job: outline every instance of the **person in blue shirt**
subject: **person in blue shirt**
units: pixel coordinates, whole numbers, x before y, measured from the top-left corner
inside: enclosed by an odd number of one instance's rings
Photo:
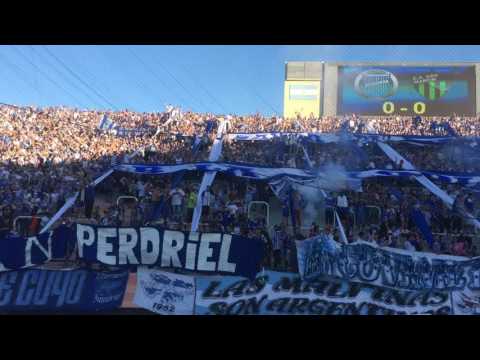
[[[474,202],[472,197],[471,194],[467,194],[469,195],[466,197],[464,202],[465,208],[469,213],[473,214],[474,210]]]
[[[286,228],[288,225],[288,219],[290,214],[290,210],[288,202],[288,199],[285,199],[282,203],[282,223]]]
[[[232,224],[234,219],[230,213],[226,208],[223,208],[221,211],[221,223],[223,231],[223,232],[227,232],[227,230]]]

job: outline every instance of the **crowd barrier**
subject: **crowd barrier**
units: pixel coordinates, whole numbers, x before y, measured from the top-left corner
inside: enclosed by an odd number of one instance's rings
[[[270,206],[267,202],[263,201],[252,201],[248,204],[247,209],[247,218],[250,220],[255,220],[255,219],[258,215],[258,209],[251,209],[258,206],[256,205],[262,205],[265,209],[265,215],[263,215],[264,218],[266,222],[266,226],[268,229],[270,222]],[[256,216],[251,216],[253,214]]]
[[[40,230],[41,222],[45,219],[39,216],[17,216],[13,221],[13,228],[16,233],[22,236],[32,235],[36,235],[34,234],[29,234],[30,230],[29,227],[33,219],[38,219],[39,223],[38,222],[38,227],[39,227],[37,232]]]

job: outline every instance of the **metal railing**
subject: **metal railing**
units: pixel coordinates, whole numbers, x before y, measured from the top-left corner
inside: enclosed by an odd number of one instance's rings
[[[269,227],[270,219],[270,206],[267,202],[263,201],[252,201],[248,204],[247,211],[247,218],[250,219],[251,219],[250,214],[251,214],[252,206],[256,205],[258,205],[256,204],[265,206],[266,211],[266,215],[265,217],[266,221],[266,225],[267,229]]]
[[[13,224],[13,228],[14,232],[15,232],[23,236],[29,235],[28,234],[28,228],[30,224],[32,219],[39,219],[39,226],[40,226],[42,219],[40,216],[18,216],[14,219]],[[24,228],[17,228],[18,221],[20,220],[24,220],[25,219],[29,219],[30,221],[28,224],[24,225]]]
[[[125,208],[121,206],[120,202],[123,200],[128,200],[132,201],[132,199],[135,203],[135,209],[137,210],[137,206],[139,202],[138,198],[134,196],[119,196],[116,201],[119,212],[119,219],[123,226],[131,226],[138,221],[138,214],[135,210],[133,214],[133,218],[132,216],[127,217]]]
[[[120,205],[120,200],[127,199],[135,200],[135,201],[137,205],[139,201],[137,197],[133,196],[119,196],[116,201],[117,207],[121,206]]]

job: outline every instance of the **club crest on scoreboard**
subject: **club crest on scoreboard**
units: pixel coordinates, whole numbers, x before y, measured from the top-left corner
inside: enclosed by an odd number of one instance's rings
[[[354,87],[356,92],[362,97],[376,99],[385,99],[395,94],[398,88],[398,80],[394,74],[388,71],[380,69],[372,69],[359,73],[354,80]]]
[[[450,84],[447,80],[441,78],[438,73],[427,73],[422,75],[413,76],[412,81],[415,88],[418,93],[426,99],[434,101],[444,96],[447,92]]]

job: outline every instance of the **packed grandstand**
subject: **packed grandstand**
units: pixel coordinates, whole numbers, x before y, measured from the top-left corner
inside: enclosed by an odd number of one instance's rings
[[[279,117],[220,115],[185,112],[173,107],[158,113],[88,111],[61,107],[38,108],[0,105],[0,236],[2,243],[12,238],[29,238],[73,224],[121,228],[145,228],[151,226],[174,231],[231,234],[244,239],[259,239],[263,248],[262,257],[255,270],[300,273],[298,243],[321,235],[340,245],[367,243],[379,248],[471,258],[479,255],[478,231],[479,201],[477,182],[480,169],[480,154],[477,139],[480,135],[480,120],[476,117],[417,117],[339,116],[283,118]],[[72,266],[90,266],[78,256],[78,247],[72,246],[61,261]],[[322,182],[323,186],[305,186],[309,180]],[[280,175],[267,175],[272,170],[281,171]],[[204,178],[213,172],[217,174],[208,181]]]

